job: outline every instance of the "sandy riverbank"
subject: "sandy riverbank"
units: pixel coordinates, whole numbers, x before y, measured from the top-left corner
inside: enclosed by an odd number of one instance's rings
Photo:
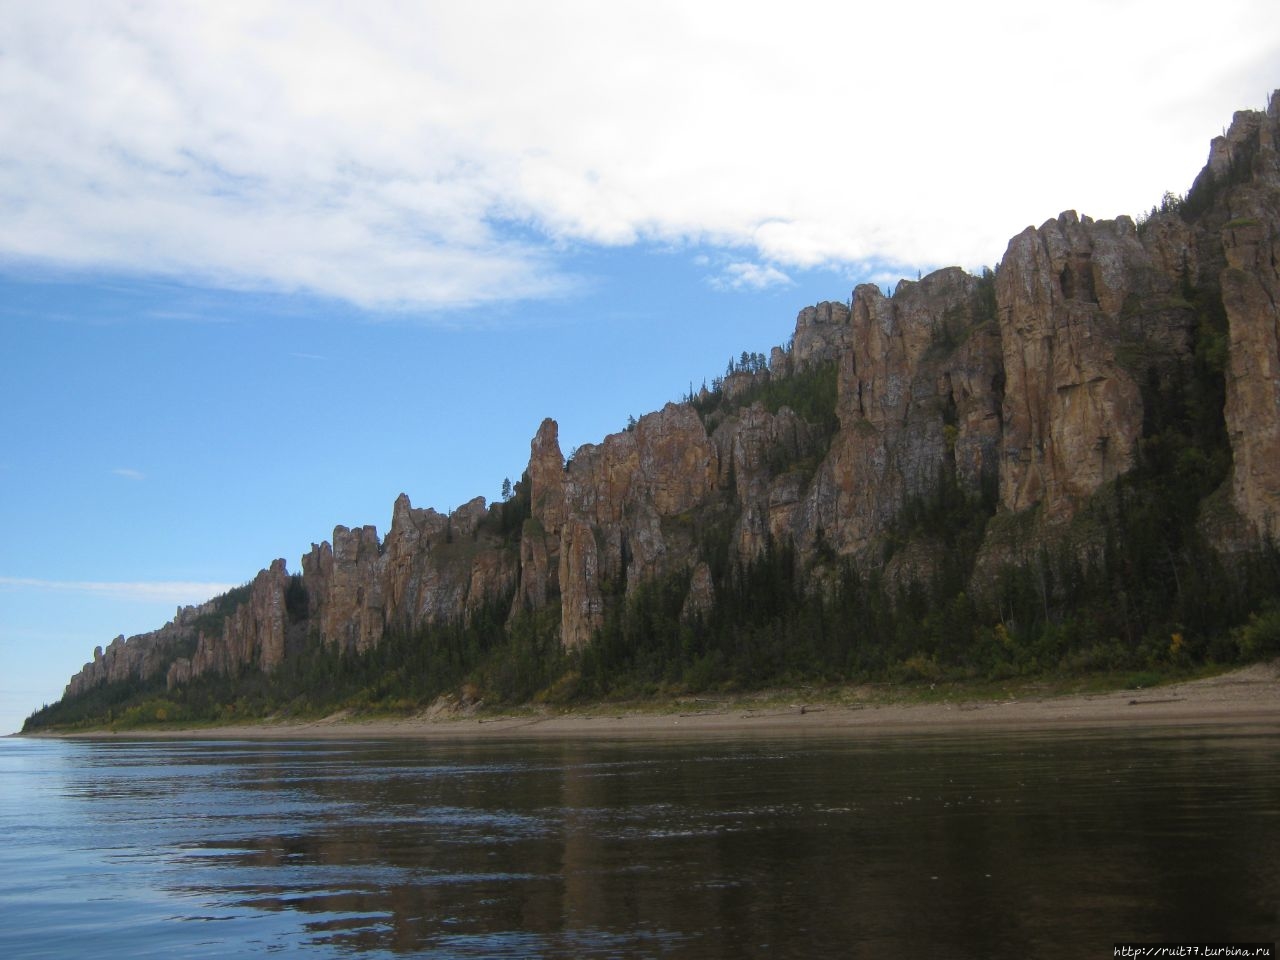
[[[312,721],[264,721],[251,724],[73,734],[78,737],[242,739],[453,739],[537,737],[590,737],[756,735],[858,735],[879,732],[998,730],[1212,724],[1280,726],[1280,661],[1252,666],[1219,676],[1140,690],[1041,697],[1023,694],[1005,699],[957,699],[925,703],[895,703],[852,695],[805,701],[800,693],[792,700],[710,702],[703,700],[672,704],[663,710],[614,708],[607,705],[573,711],[522,712],[505,715],[441,711],[407,718],[354,719],[340,715]]]

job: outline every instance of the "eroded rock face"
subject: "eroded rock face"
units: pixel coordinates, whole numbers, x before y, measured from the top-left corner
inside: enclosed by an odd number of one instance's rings
[[[769,538],[779,543],[790,542],[795,516],[807,478],[795,465],[816,452],[811,428],[789,408],[783,408],[773,415],[758,403],[728,418],[716,431],[714,437],[720,468],[719,485],[731,488],[742,510],[733,536],[739,560],[748,561],[763,553]]]
[[[251,635],[250,650],[256,650],[258,666],[264,672],[270,672],[282,663],[285,655],[285,634],[287,618],[286,593],[290,581],[284,559],[276,559],[267,571],[262,571],[254,581],[249,601],[241,610],[242,623],[238,626],[241,633]]]
[[[449,518],[432,509],[414,509],[407,495],[402,493],[395,501],[391,526],[383,546],[383,592],[391,623],[410,630],[423,620],[430,619],[434,603],[438,603],[431,568],[433,545],[446,539],[449,529]]]
[[[842,554],[866,555],[909,498],[930,496],[945,471],[955,470],[961,482],[977,489],[994,468],[994,455],[1000,431],[999,394],[1001,387],[997,333],[982,314],[977,279],[956,268],[936,272],[918,282],[901,282],[892,298],[886,298],[875,285],[861,285],[854,292],[850,348],[840,357],[838,407],[841,427],[806,494],[795,529],[802,550],[822,539]]]
[[[550,470],[539,468],[533,488],[533,513],[549,538],[556,520],[561,520],[557,572],[562,610],[561,640],[569,647],[583,645],[602,622],[605,594],[614,592],[621,583],[629,593],[635,585],[693,561],[686,543],[673,544],[663,529],[664,522],[698,508],[715,491],[719,472],[718,453],[696,412],[688,404],[668,404],[660,411],[642,417],[631,430],[608,436],[602,444],[581,446],[562,473],[559,494],[548,489],[553,480]],[[551,432],[545,423],[534,443],[533,460],[559,449],[550,445]],[[522,587],[524,596],[537,596],[536,586]],[[521,551],[536,557],[535,546]],[[530,477],[536,477],[531,459]]]
[[[195,622],[203,615],[212,611],[212,603],[178,608],[174,619],[158,630],[126,639],[123,635],[117,637],[104,649],[100,646],[95,648],[92,660],[71,678],[64,692],[64,698],[74,697],[107,683],[144,680],[166,672],[180,649],[195,639]]]
[[[531,487],[531,515],[538,520],[547,535],[554,537],[558,535],[565,518],[564,481],[565,462],[558,440],[558,425],[555,420],[548,418],[543,421],[532,442],[528,471]]]
[[[935,494],[943,480],[1012,514],[1037,509],[1030,539],[1050,536],[1096,491],[1133,467],[1144,424],[1144,391],[1186,378],[1199,314],[1188,298],[1218,285],[1230,327],[1225,414],[1234,460],[1230,500],[1256,535],[1280,535],[1280,96],[1273,96],[1268,111],[1238,113],[1228,134],[1215,140],[1197,190],[1209,205],[1186,219],[1175,210],[1149,218],[1140,232],[1127,217],[1098,221],[1069,212],[1012,238],[996,274],[978,278],[952,267],[900,285],[891,298],[872,285],[858,286],[849,305],[827,301],[800,311],[790,346],[773,350],[767,370],[755,362],[721,381],[721,397],[700,393],[711,435],[693,404],[671,404],[596,444],[583,445],[566,465],[554,420],[543,421],[530,445],[527,516],[504,514],[478,497],[446,515],[397,498],[385,543],[372,526],[335,528],[331,543],[316,544],[302,560],[307,627],[330,645],[366,651],[392,630],[409,632],[471,616],[488,604],[511,598],[510,616],[561,604],[561,640],[568,648],[584,645],[604,621],[606,609],[656,577],[688,575],[687,622],[713,610],[715,588],[700,538],[712,510],[716,538],[730,531],[729,562],[748,563],[771,542],[793,546],[801,565],[832,551],[868,566],[882,563],[885,537],[906,503]],[[210,670],[277,667],[289,650],[288,574],[280,560],[255,578],[248,600],[226,616],[219,636],[194,637],[199,610],[188,608],[158,632],[112,643],[70,681],[68,696],[112,680],[168,674],[171,686]],[[806,421],[788,408],[748,402],[782,379],[825,365],[836,364],[838,430]],[[927,579],[933,550],[923,537],[896,553],[885,573],[893,583]],[[197,642],[189,660],[173,656]]]
[[[604,610],[600,579],[600,559],[598,545],[590,525],[583,520],[575,518],[566,522],[562,529],[559,565],[562,611],[561,642],[569,649],[580,648],[589,642],[594,631],[602,625]]]
[[[359,652],[378,644],[389,629],[411,633],[430,626],[466,619],[487,603],[511,596],[519,576],[519,556],[515,550],[504,547],[499,536],[486,529],[491,514],[483,497],[475,498],[446,515],[431,509],[415,509],[404,493],[395,502],[391,530],[380,545],[375,527],[335,528],[333,544],[316,544],[303,560],[304,580],[311,606],[311,618],[325,642]]]
[[[564,473],[562,495],[567,511],[601,526],[621,523],[630,504],[647,502],[659,516],[673,516],[697,506],[714,486],[716,474],[716,451],[695,411],[689,405],[669,403],[660,411],[643,416],[631,430],[608,436],[601,444],[582,445]],[[543,516],[544,525],[550,527],[549,517]]]
[[[715,601],[714,581],[709,566],[704,562],[700,562],[693,568],[688,593],[681,612],[681,619],[685,622],[693,622],[708,615],[714,607]]]
[[[332,545],[322,544],[319,551],[331,555],[321,566],[329,569],[327,589],[324,595],[320,626],[321,635],[327,643],[358,652],[367,650],[381,639],[384,625],[383,578],[383,560],[376,528],[370,525],[352,529],[339,525],[333,531]]]
[[[1129,218],[1096,222],[1068,212],[1036,229],[1029,228],[1010,242],[997,279],[1005,374],[1001,502],[1015,512],[1040,503],[1049,518],[1068,518],[1087,496],[1132,467],[1143,424],[1143,403],[1136,372],[1122,365],[1117,347],[1136,339],[1125,315],[1130,306],[1174,289],[1174,279],[1160,273],[1162,265],[1150,258]],[[1186,320],[1176,315],[1155,320],[1147,334],[1157,349],[1172,346]]]
[[[817,365],[838,359],[850,349],[852,342],[852,328],[850,324],[850,309],[845,303],[825,301],[801,310],[797,317],[790,353],[786,357],[788,364],[787,368],[776,372],[796,373]],[[770,366],[777,364],[775,357]]]
[[[1209,166],[1221,179],[1244,179],[1227,190],[1226,202],[1229,219],[1220,231],[1227,265],[1221,276],[1222,297],[1229,323],[1230,346],[1225,415],[1233,452],[1232,499],[1237,509],[1260,537],[1280,535],[1280,238],[1280,91],[1273,95],[1267,113],[1238,113],[1226,137],[1215,140]]]
[[[537,611],[545,607],[559,593],[558,566],[559,538],[555,537],[555,556],[548,547],[552,540],[537,519],[531,518],[523,524],[520,546],[519,565],[519,586],[513,604],[512,614],[527,611]]]
[[[1280,281],[1276,266],[1280,259],[1280,241],[1275,232],[1277,210],[1270,222],[1259,220],[1224,229],[1224,241],[1229,265],[1222,278],[1223,299],[1230,323],[1230,358],[1226,414],[1234,455],[1232,486],[1233,500],[1239,511],[1261,536],[1280,534],[1280,335]]]
[[[223,619],[221,632],[214,634],[201,633],[194,653],[189,662],[179,661],[172,666],[167,677],[169,688],[207,673],[234,674],[242,667],[252,665],[267,673],[273,670],[284,660],[287,625],[286,592],[290,583],[284,559],[276,559],[267,570],[260,571],[252,583],[248,599]]]
[[[391,529],[383,546],[383,590],[386,625],[411,632],[427,626],[459,619],[473,602],[473,559],[478,549],[475,541],[478,527],[486,514],[485,499],[476,498],[446,516],[432,509],[418,510],[411,507],[408,497],[403,494],[397,500]]]
[[[487,604],[510,596],[519,581],[519,557],[516,552],[494,544],[478,548],[471,561],[467,589],[462,606],[462,618],[467,619],[473,616]]]
[[[521,536],[519,583],[511,615],[524,611],[540,610],[560,594],[559,578],[561,533],[566,517],[565,496],[565,463],[558,441],[558,423],[549,417],[543,421],[531,443],[529,466],[526,472],[529,479],[531,519],[523,525]]]

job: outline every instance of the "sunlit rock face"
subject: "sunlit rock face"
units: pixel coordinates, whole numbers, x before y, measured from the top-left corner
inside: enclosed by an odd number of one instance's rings
[[[1000,344],[988,290],[985,299],[978,279],[956,268],[936,272],[917,282],[901,281],[891,298],[870,284],[854,290],[849,347],[840,355],[837,410],[841,426],[805,495],[794,529],[802,549],[822,538],[839,552],[865,557],[908,499],[930,495],[945,472],[955,471],[959,481],[976,493],[995,470],[1000,434]]]
[[[1226,136],[1215,140],[1209,168],[1215,177],[1230,183],[1223,200],[1227,219],[1220,229],[1226,264],[1221,277],[1222,299],[1229,322],[1230,347],[1225,416],[1233,450],[1232,496],[1234,504],[1259,535],[1280,535],[1280,265],[1280,94],[1273,94],[1267,113],[1238,112]]]
[[[712,614],[717,600],[713,566],[746,565],[773,546],[788,546],[806,571],[817,556],[851,558],[866,570],[882,565],[884,540],[907,504],[933,496],[943,482],[1005,514],[1035,515],[1038,538],[1064,526],[1094,494],[1134,468],[1150,421],[1148,398],[1188,377],[1206,309],[1227,320],[1229,335],[1218,361],[1225,372],[1225,419],[1233,460],[1230,480],[1219,496],[1253,538],[1280,534],[1280,100],[1277,94],[1266,112],[1242,111],[1211,147],[1209,161],[1186,200],[1137,224],[1127,217],[1096,221],[1070,211],[1012,238],[996,271],[979,277],[953,267],[897,284],[891,295],[874,285],[857,286],[847,303],[830,300],[799,311],[789,344],[731,373],[689,402],[669,404],[565,459],[554,419],[543,420],[531,442],[528,464],[515,502],[489,505],[479,497],[444,514],[397,497],[385,541],[373,526],[339,527],[303,557],[300,584],[276,560],[227,608],[186,608],[159,631],[113,642],[70,680],[68,697],[108,682],[166,674],[172,687],[209,671],[274,670],[306,636],[351,654],[369,650],[388,636],[466,620],[496,604],[508,619],[559,608],[561,643],[572,649],[589,643],[611,608],[659,577],[683,582],[685,622]],[[771,386],[824,371],[834,376],[835,415],[808,419],[784,404],[760,400]],[[928,579],[929,544],[915,541],[898,551],[888,577]],[[717,536],[728,557],[707,554]]]

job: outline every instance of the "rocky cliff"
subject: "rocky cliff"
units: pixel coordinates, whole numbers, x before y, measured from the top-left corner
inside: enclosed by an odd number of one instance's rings
[[[68,683],[63,697],[75,697],[101,685],[145,679],[168,670],[172,662],[183,650],[194,646],[198,635],[198,622],[215,611],[216,603],[212,601],[202,605],[179,608],[173,620],[156,631],[131,637],[118,636],[105,648],[96,646],[92,658]]]
[[[865,284],[845,303],[822,303],[800,311],[790,342],[683,403],[674,403],[564,460],[554,420],[545,420],[531,442],[529,466],[510,501],[488,505],[480,497],[445,514],[397,498],[385,539],[372,526],[335,528],[331,541],[311,546],[295,578],[276,560],[219,616],[187,610],[157,633],[114,642],[70,682],[67,697],[120,678],[165,674],[172,688],[208,672],[271,671],[304,644],[302,636],[350,653],[499,608],[509,622],[540,611],[558,610],[561,645],[586,647],[612,611],[646,584],[675,577],[685,585],[681,617],[692,621],[714,609],[726,566],[741,568],[781,544],[815,583],[836,558],[874,571],[903,543],[903,512],[948,490],[1005,517],[1031,516],[1042,547],[1098,495],[1131,472],[1194,378],[1224,377],[1224,398],[1208,417],[1225,423],[1232,463],[1220,497],[1247,541],[1275,534],[1280,491],[1280,92],[1264,112],[1239,112],[1186,198],[1174,198],[1147,217],[1095,221],[1070,211],[1013,237],[997,268],[977,278],[955,267],[899,284],[891,297]],[[892,561],[903,576],[928,577],[928,531]],[[1236,549],[1242,541],[1221,534],[1219,547]],[[991,534],[984,549],[1007,560]],[[1225,318],[1226,337],[1214,332],[1217,317]]]
[[[1238,112],[1227,135],[1214,140],[1209,165],[1201,176],[1201,188],[1207,192],[1217,187],[1222,194],[1209,215],[1209,223],[1219,230],[1226,265],[1221,274],[1222,302],[1230,324],[1229,367],[1225,413],[1235,462],[1231,491],[1235,505],[1259,534],[1277,535],[1280,502],[1280,266],[1280,96],[1273,96],[1268,113]]]

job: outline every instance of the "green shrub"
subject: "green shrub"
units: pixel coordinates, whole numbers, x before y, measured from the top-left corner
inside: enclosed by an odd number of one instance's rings
[[[1241,657],[1247,660],[1266,659],[1280,654],[1280,609],[1273,608],[1260,613],[1251,614],[1248,623],[1236,630],[1235,634]]]

